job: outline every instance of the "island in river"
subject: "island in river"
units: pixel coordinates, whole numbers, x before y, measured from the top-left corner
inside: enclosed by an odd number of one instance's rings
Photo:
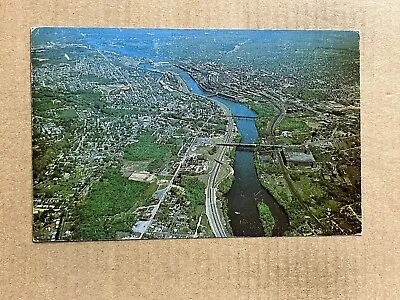
[[[359,37],[357,32],[343,31],[196,30],[154,29],[67,28],[36,28],[32,33],[32,97],[34,206],[33,213],[33,235],[35,241],[218,237],[239,236],[291,236],[360,234],[361,230],[359,70]]]

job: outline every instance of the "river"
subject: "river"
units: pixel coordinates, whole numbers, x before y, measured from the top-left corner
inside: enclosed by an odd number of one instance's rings
[[[282,236],[289,227],[289,222],[287,214],[274,198],[261,184],[258,178],[254,162],[254,153],[250,151],[245,151],[237,149],[235,153],[234,169],[235,179],[231,188],[227,194],[228,202],[228,215],[234,236],[264,236],[263,230],[258,212],[257,203],[261,201],[267,204],[275,220],[275,226],[272,233],[273,236]],[[110,48],[109,45],[100,43],[95,39],[88,39],[88,44],[95,47],[95,49],[117,52],[123,55],[141,57],[146,60],[138,65],[140,68],[155,72],[159,72],[156,66],[148,60],[157,61],[169,61],[145,52],[135,51],[132,49],[127,50],[123,47]],[[258,132],[255,125],[255,118],[246,119],[240,118],[235,118],[238,130],[242,138],[241,143],[256,143],[258,136]],[[211,96],[210,98],[223,104],[229,108],[234,116],[242,116],[255,117],[256,113],[243,104],[238,103],[218,96]],[[209,97],[209,95],[202,90],[186,71],[173,67],[173,71],[179,74],[186,83],[192,93]]]
[[[254,153],[251,151],[246,151],[237,149],[235,153],[234,169],[235,179],[231,188],[227,195],[228,201],[228,214],[233,232],[234,236],[264,236],[263,229],[259,217],[257,203],[261,201],[267,204],[275,220],[275,226],[273,230],[273,236],[282,236],[289,226],[289,222],[287,214],[274,198],[261,184],[258,178],[254,162]],[[241,143],[256,143],[258,136],[258,132],[256,127],[254,118],[245,119],[235,117],[236,124],[241,136]],[[234,116],[238,116],[255,117],[257,114],[245,105],[217,96],[209,97],[223,104],[229,108]],[[208,96],[186,72],[180,69],[176,71],[186,83],[191,92],[203,96]]]

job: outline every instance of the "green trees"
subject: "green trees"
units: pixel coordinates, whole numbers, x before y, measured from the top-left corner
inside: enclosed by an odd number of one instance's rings
[[[205,192],[204,192],[206,187],[205,184],[198,179],[196,178],[186,177],[182,180],[182,184],[185,189],[186,193],[186,198],[193,206],[200,205],[204,205],[205,203]]]
[[[153,162],[151,165],[152,169],[155,168],[160,167],[160,160],[162,165],[163,159],[167,159],[171,156],[171,152],[168,146],[160,144],[155,144],[155,137],[148,133],[144,133],[139,137],[138,142],[127,146],[125,150],[124,159],[132,161],[148,161]]]
[[[268,135],[268,134],[267,130],[269,121],[272,119],[275,114],[274,108],[270,106],[265,104],[255,103],[251,103],[250,107],[253,110],[257,113],[256,124],[256,126],[259,132],[260,136],[264,137]]]
[[[156,143],[156,138],[148,132],[147,132],[140,135],[137,142],[126,147],[124,155],[124,159],[131,161],[148,161],[149,163],[146,171],[153,172],[157,172],[161,170],[164,166],[171,158],[171,157],[177,153],[181,145],[180,146],[181,141],[178,139],[170,139],[165,143]]]
[[[278,124],[277,129],[282,130],[292,131],[297,132],[304,132],[309,130],[310,129],[306,122],[304,122],[301,118],[293,117],[286,116],[282,121]]]
[[[119,168],[114,166],[107,169],[101,180],[93,185],[91,192],[84,201],[79,213],[78,221],[76,225],[75,238],[81,240],[101,240],[114,239],[118,232],[130,232],[132,227],[135,223],[135,218],[131,212],[138,206],[147,204],[156,189],[156,184],[141,182],[130,181],[122,176]]]
[[[265,203],[261,202],[260,201],[257,205],[257,207],[259,211],[260,219],[263,227],[264,233],[267,236],[272,236],[272,233],[275,223],[274,219],[268,207]]]
[[[188,210],[189,212],[188,217],[189,227],[192,231],[196,229],[197,222],[200,216],[205,213],[205,184],[196,177],[192,177],[184,176],[182,179],[181,184],[185,190],[184,198],[189,204]]]

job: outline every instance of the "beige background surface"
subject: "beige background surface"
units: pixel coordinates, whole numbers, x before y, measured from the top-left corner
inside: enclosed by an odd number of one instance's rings
[[[105,0],[73,1],[39,0],[17,1],[0,0],[0,265],[0,299],[265,299],[269,298],[282,299],[399,299],[399,245],[400,217],[399,186],[400,162],[399,158],[400,140],[399,58],[400,6],[398,1],[327,1],[261,1],[253,0],[169,1],[165,0],[125,1]],[[147,27],[272,28],[311,29],[356,29],[361,31],[362,190],[364,228],[362,237],[269,238],[105,242],[35,244],[31,242],[31,161],[29,27],[41,25]]]

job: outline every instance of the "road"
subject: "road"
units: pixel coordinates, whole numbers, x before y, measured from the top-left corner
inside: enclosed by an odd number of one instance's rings
[[[217,184],[217,179],[220,171],[221,163],[217,161],[222,161],[224,155],[227,147],[225,146],[219,146],[212,167],[205,192],[206,196],[206,213],[211,229],[216,237],[228,237],[227,233],[218,209],[216,197]],[[143,238],[143,236],[147,231],[159,209],[161,204],[166,197],[171,188],[174,181],[179,172],[181,167],[185,161],[190,150],[197,138],[195,137],[180,162],[176,170],[167,187],[164,189],[159,201],[154,207],[152,211],[151,216],[147,223],[146,227],[140,235],[139,239]],[[226,143],[232,143],[233,131],[235,127],[234,118],[228,118],[228,129],[224,141]],[[229,109],[223,104],[205,96],[194,94],[195,95],[206,99],[215,103],[221,107],[227,116],[231,115]],[[203,126],[208,123],[211,117],[210,116]],[[191,93],[187,91],[186,93]]]
[[[320,221],[312,212],[308,206],[303,199],[302,195],[297,189],[294,184],[284,163],[280,152],[276,150],[275,155],[278,161],[278,163],[283,174],[286,182],[293,196],[315,221],[322,228],[325,230],[325,227]],[[276,105],[279,111],[274,117],[269,124],[268,132],[269,134],[269,141],[273,143],[274,137],[274,132],[275,128],[283,119],[286,113],[285,107]]]
[[[176,169],[174,174],[170,180],[167,186],[167,187],[162,190],[163,192],[158,202],[154,207],[152,211],[151,216],[148,221],[146,225],[144,230],[142,232],[139,237],[139,239],[142,239],[144,234],[146,233],[149,227],[152,223],[154,219],[154,218],[158,211],[161,205],[161,204],[166,197],[169,191],[170,191],[174,181],[178,174],[183,164],[187,158],[190,151],[196,140],[195,136],[187,149],[187,150],[180,161],[178,166]]]
[[[216,237],[228,237],[223,221],[223,217],[221,217],[218,209],[216,195],[217,187],[219,183],[217,180],[220,170],[221,166],[221,162],[225,153],[227,146],[219,146],[215,157],[207,183],[205,192],[206,198],[206,214],[211,228],[213,232]],[[233,133],[235,126],[234,122],[234,118],[228,118],[228,128],[227,132],[225,136],[224,143],[231,143],[233,138]],[[192,94],[194,95],[213,102],[218,105],[222,108],[226,116],[230,117],[230,110],[223,104],[208,97],[196,94]]]
[[[162,203],[168,194],[168,193],[171,189],[174,182],[174,181],[179,173],[182,166],[186,160],[192,149],[196,141],[198,136],[194,136],[189,146],[184,154],[182,158],[179,162],[178,166],[175,171],[166,188],[163,189],[163,192],[158,202],[154,207],[152,211],[151,216],[148,221],[146,225],[144,230],[142,232],[139,237],[139,239],[142,239],[144,234],[146,233],[149,227],[152,223]],[[199,133],[206,126],[211,118],[211,115],[202,126],[199,130]]]
[[[216,237],[228,237],[227,233],[220,216],[218,209],[216,196],[217,186],[217,179],[220,171],[221,163],[217,161],[222,161],[227,147],[222,145],[218,149],[215,157],[207,184],[206,191],[206,214],[209,221],[210,226],[213,232]],[[233,137],[234,123],[233,119],[229,117],[228,122],[228,128],[227,132],[225,136],[224,143],[230,143]],[[224,109],[225,113],[228,114],[227,108],[225,106]]]

